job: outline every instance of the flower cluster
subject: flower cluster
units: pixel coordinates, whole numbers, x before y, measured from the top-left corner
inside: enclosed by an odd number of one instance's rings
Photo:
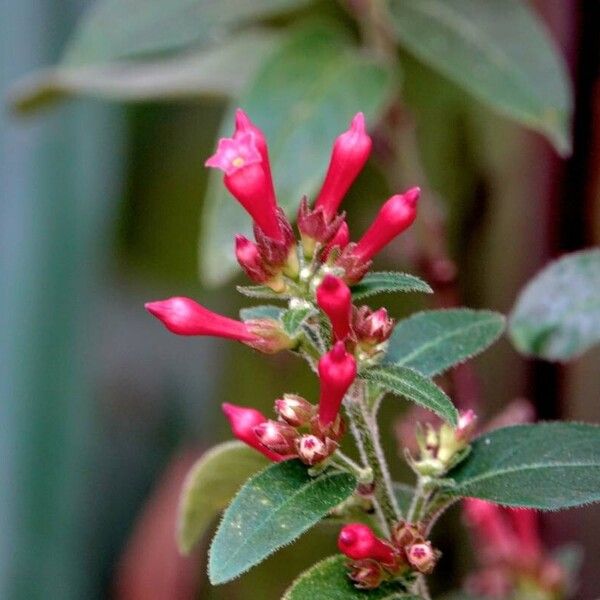
[[[432,547],[431,542],[425,539],[423,525],[401,521],[395,525],[390,542],[378,537],[369,526],[359,523],[352,523],[343,527],[338,538],[338,549],[349,558],[350,577],[360,589],[376,589],[384,580],[414,573],[428,574],[432,572],[441,553]]]

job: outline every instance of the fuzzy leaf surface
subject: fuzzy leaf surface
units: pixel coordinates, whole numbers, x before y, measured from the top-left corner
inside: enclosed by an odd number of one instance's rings
[[[352,494],[356,486],[356,478],[346,473],[328,471],[316,477],[309,476],[305,465],[295,460],[289,460],[271,466],[255,476],[242,488],[226,511],[211,546],[209,560],[209,578],[213,584],[222,584],[237,577],[266,558],[281,547],[291,542],[319,521],[333,508]]]
[[[545,510],[557,510],[600,501],[600,427],[588,424],[552,422],[502,428],[480,437],[473,442],[471,454],[447,475],[456,484],[447,489],[452,496],[474,497],[509,506],[535,508]]]
[[[181,553],[188,554],[201,537],[217,513],[224,509],[244,482],[251,476],[269,464],[268,460],[258,452],[238,441],[219,444],[204,454],[193,466],[186,478],[180,500],[177,525],[177,540]]]
[[[347,560],[344,556],[338,555],[323,560],[310,568],[298,577],[284,595],[281,600],[306,600],[310,598],[321,600],[421,600],[420,598],[404,592],[398,584],[390,583],[385,583],[375,590],[366,592],[356,589],[348,577],[346,565]]]
[[[376,383],[395,395],[403,397],[433,412],[455,427],[457,423],[458,413],[449,397],[431,380],[417,371],[409,367],[395,366],[387,366],[375,367],[361,373],[361,377],[369,381]]]
[[[308,0],[255,0],[246,3],[236,0],[121,0],[97,0],[79,22],[61,61],[66,66],[76,66],[107,63],[129,58],[178,50],[191,46],[198,48],[211,45],[221,40],[228,34],[246,25],[279,13],[287,12],[308,4]]]
[[[501,314],[484,310],[458,309],[426,311],[417,313],[397,324],[390,339],[387,353],[383,361],[386,364],[392,364],[409,367],[429,377],[435,376],[483,351],[497,339],[504,329],[505,319]]]
[[[542,133],[550,140],[561,154],[569,154],[571,147],[570,124],[573,104],[571,86],[562,56],[545,28],[524,0],[504,0],[500,2],[476,0],[395,0],[390,3],[393,26],[398,42],[425,63],[498,112]]]
[[[284,300],[290,298],[286,295],[277,293],[267,286],[259,285],[253,286],[237,286],[236,288],[238,292],[245,296],[255,298],[261,299]]]
[[[225,115],[219,137],[231,136],[234,120],[233,109],[240,105],[264,132],[269,144],[271,164],[279,203],[290,218],[294,217],[303,194],[311,196],[320,184],[326,170],[333,141],[348,125],[355,112],[364,111],[369,127],[373,125],[396,87],[397,78],[394,72],[359,51],[345,31],[324,23],[311,23],[289,32],[280,45],[269,57],[237,101]],[[202,221],[199,255],[202,278],[207,285],[222,284],[237,271],[238,265],[231,250],[231,241],[236,233],[251,237],[251,223],[249,217],[225,189],[221,173],[214,170],[210,174]]]
[[[242,321],[245,321],[257,319],[270,319],[279,320],[285,310],[280,307],[272,305],[259,305],[256,306],[244,308],[240,310],[240,317]]]
[[[553,262],[533,278],[521,293],[510,316],[509,331],[513,342],[519,351],[549,360],[565,361],[576,357],[592,346],[600,341],[600,248],[570,254]]]
[[[361,300],[368,297],[382,293],[407,292],[414,292],[433,293],[432,288],[425,282],[419,278],[409,274],[397,272],[373,272],[367,274],[360,282],[351,288],[353,300]]]
[[[303,308],[289,309],[284,312],[281,318],[284,329],[288,336],[294,337],[298,334],[299,330],[307,318],[308,318],[316,312],[314,308],[310,307],[305,307]]]

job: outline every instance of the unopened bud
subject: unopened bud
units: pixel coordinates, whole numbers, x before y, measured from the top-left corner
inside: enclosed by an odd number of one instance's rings
[[[383,308],[373,311],[367,306],[362,306],[353,310],[352,321],[352,328],[357,339],[363,348],[377,345],[386,341],[390,336],[396,322],[388,316],[387,310]]]
[[[275,400],[275,410],[281,419],[290,425],[295,427],[304,426],[310,421],[316,408],[306,400],[300,396],[292,394],[285,394],[282,399]]]
[[[350,563],[349,567],[350,567],[349,577],[354,583],[356,588],[361,589],[376,589],[383,582],[384,572],[382,566],[376,561],[372,559],[364,559]]]
[[[438,551],[434,550],[430,542],[424,542],[413,545],[406,549],[406,554],[408,561],[412,567],[421,573],[426,574],[430,574],[434,568],[440,555]]]
[[[424,542],[423,532],[421,526],[418,524],[412,524],[404,521],[400,521],[393,527],[392,537],[396,546],[399,548],[404,549],[418,543]]]
[[[375,535],[371,528],[366,525],[358,523],[353,523],[344,526],[340,532],[338,539],[338,547],[341,552],[353,560],[374,559],[384,564],[391,565],[396,563],[396,553],[394,549],[390,544],[379,538]]]
[[[333,453],[337,447],[337,444],[331,440],[327,439],[324,441],[312,434],[307,434],[296,439],[295,446],[296,451],[300,460],[307,465],[312,466],[322,461]]]
[[[295,441],[298,436],[296,429],[284,423],[269,420],[254,427],[254,432],[260,443],[274,452],[284,455],[294,454],[295,448]]]

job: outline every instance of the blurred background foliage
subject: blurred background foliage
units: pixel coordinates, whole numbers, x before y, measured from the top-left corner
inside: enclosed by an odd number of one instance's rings
[[[2,458],[0,586],[1,598],[188,598],[195,592],[202,598],[274,598],[301,569],[329,552],[335,532],[322,528],[228,587],[209,589],[203,579],[202,551],[189,561],[177,557],[174,542],[174,513],[183,474],[193,458],[227,434],[218,406],[224,400],[268,407],[284,390],[313,395],[316,382],[291,358],[265,358],[242,348],[207,339],[177,339],[160,328],[141,310],[144,300],[188,293],[221,312],[234,315],[242,303],[228,284],[234,276],[233,234],[250,228],[246,216],[202,166],[219,136],[231,132],[233,108],[241,105],[268,135],[280,202],[292,214],[302,194],[313,194],[326,168],[332,141],[358,109],[365,112],[376,140],[374,156],[345,201],[352,232],[360,232],[390,190],[419,183],[426,193],[416,233],[389,251],[380,262],[425,272],[425,265],[458,265],[458,278],[450,287],[440,278],[438,302],[509,311],[522,284],[549,259],[565,251],[600,243],[600,112],[598,4],[584,0],[253,0],[6,0],[0,8],[2,83],[7,109],[2,113],[1,314]],[[531,398],[541,417],[600,420],[600,354],[594,350],[565,368],[522,359],[505,340],[476,362],[476,373],[465,373],[454,382],[466,403],[483,398],[482,414],[492,415],[517,396]],[[595,559],[600,553],[600,511],[591,508],[544,518],[549,546],[576,539],[586,550],[581,599],[595,598],[600,585]],[[449,514],[438,544],[446,550],[439,574],[440,590],[457,584],[466,562],[464,534],[456,532],[457,514]],[[395,412],[388,408],[381,417],[392,453]],[[419,299],[390,305],[396,317],[421,307]]]

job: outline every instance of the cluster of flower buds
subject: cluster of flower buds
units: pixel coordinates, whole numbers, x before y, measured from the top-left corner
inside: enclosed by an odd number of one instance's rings
[[[415,459],[407,452],[407,461],[417,473],[424,476],[437,477],[441,476],[463,459],[475,432],[477,418],[472,409],[459,414],[458,424],[455,429],[445,422],[437,429],[428,423],[425,428],[417,427],[416,439],[419,452],[419,456]]]
[[[349,566],[349,576],[358,589],[375,589],[385,580],[414,573],[428,574],[432,572],[439,558],[440,554],[424,536],[422,527],[418,524],[412,524],[401,521],[394,528],[390,542],[380,538],[366,525],[358,523],[349,524],[343,527],[338,538],[338,549],[350,559]]]

